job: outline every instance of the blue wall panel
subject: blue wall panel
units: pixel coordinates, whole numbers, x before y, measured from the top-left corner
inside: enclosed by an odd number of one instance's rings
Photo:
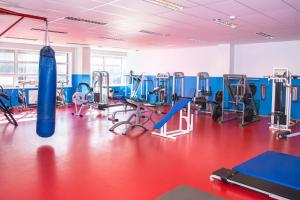
[[[272,86],[272,82],[265,78],[257,78],[257,79],[249,81],[251,84],[255,84],[257,87],[257,91],[255,97],[255,101],[259,103],[259,115],[271,115]],[[75,91],[78,84],[82,82],[90,83],[91,78],[89,74],[85,74],[81,75],[77,74],[72,74],[72,87],[65,88],[66,98],[69,104],[72,100],[72,96]],[[186,76],[184,80],[185,80],[185,96],[189,97],[193,96],[196,89],[196,76]],[[213,100],[215,93],[222,90],[223,81],[223,77],[210,77],[209,79],[210,87],[212,91],[212,95],[211,100]],[[300,119],[300,101],[296,102],[292,102],[292,119]],[[10,96],[11,96],[13,107],[18,105],[17,101],[17,97],[18,89],[8,89],[4,92]],[[146,77],[149,81],[148,88],[148,92],[151,92],[155,86],[155,82],[154,80],[155,76],[151,75],[147,75]],[[112,88],[117,91],[116,96],[121,96],[125,95],[125,86],[113,86]],[[262,100],[261,97],[261,85],[267,85],[266,90],[266,99]],[[295,79],[292,83],[300,88],[300,79]],[[155,95],[148,95],[149,102],[155,102]],[[130,91],[127,85],[127,97],[130,97],[129,91]],[[169,92],[172,93],[172,77],[170,83],[171,87]],[[28,98],[28,89],[26,89],[27,100]],[[145,91],[145,84],[143,87],[143,91]],[[137,96],[140,97],[140,90]],[[182,89],[179,86],[178,90]],[[169,101],[171,103],[171,97]]]
[[[294,119],[300,119],[300,102],[299,95],[300,83],[300,79],[295,79],[292,81],[292,85],[294,86],[298,86],[298,101],[296,102],[292,102],[292,108],[291,117]]]

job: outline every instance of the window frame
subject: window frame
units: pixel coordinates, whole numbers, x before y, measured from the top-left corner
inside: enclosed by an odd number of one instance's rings
[[[99,52],[92,52],[90,56],[91,64],[90,63],[91,69],[90,68],[91,82],[92,85],[92,75],[93,71],[92,68],[96,67],[94,66],[99,66],[98,70],[101,71],[107,71],[107,68],[112,67],[116,67],[120,68],[121,74],[121,83],[117,84],[111,84],[113,83],[108,84],[113,87],[116,86],[124,86],[126,85],[124,77],[126,69],[127,66],[124,66],[124,59],[127,59],[127,57],[128,56],[124,55],[104,54]],[[121,62],[120,65],[118,65],[110,64],[106,65],[106,59],[108,59],[109,58],[116,58],[120,59]],[[102,59],[102,64],[97,65],[96,63],[92,63],[92,58],[94,57],[101,57]],[[111,81],[112,79],[110,74],[110,83]]]
[[[14,53],[14,61],[4,61],[0,60],[0,63],[13,63],[13,73],[1,73],[0,71],[0,77],[13,77],[13,85],[2,85],[6,87],[4,88],[11,89],[15,89],[20,87],[20,84],[18,83],[19,79],[19,77],[37,76],[38,77],[39,75],[37,70],[37,74],[33,73],[20,73],[19,71],[20,63],[31,64],[35,64],[39,65],[39,59],[37,62],[33,61],[19,61],[19,57],[18,59],[19,54],[23,53],[28,54],[37,53],[39,56],[39,50],[33,49],[10,48],[0,48],[0,53],[2,52],[9,51]],[[73,56],[72,52],[68,51],[56,51],[57,54],[64,54],[67,56],[66,63],[60,62],[55,64],[57,64],[57,65],[61,64],[65,64],[67,68],[67,73],[65,74],[60,73],[58,74],[57,72],[57,77],[60,76],[66,76],[68,83],[63,87],[72,87],[72,56]],[[38,87],[34,85],[30,85],[25,88],[36,88]]]

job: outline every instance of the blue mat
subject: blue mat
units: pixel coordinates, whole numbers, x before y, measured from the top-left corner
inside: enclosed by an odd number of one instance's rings
[[[300,157],[290,155],[271,151],[268,151],[243,163],[233,168],[235,170],[244,174],[271,182],[279,184],[293,189],[300,190]]]
[[[164,124],[168,122],[175,114],[181,110],[186,106],[189,105],[187,104],[193,100],[189,98],[182,98],[178,100],[170,110],[165,116],[162,120],[155,124],[154,129],[159,129],[164,126]]]

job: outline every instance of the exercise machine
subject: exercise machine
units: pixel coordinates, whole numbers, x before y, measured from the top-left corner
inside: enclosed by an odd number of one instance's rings
[[[144,102],[144,99],[138,99],[137,96],[138,91],[142,86],[142,85],[144,78],[144,73],[140,74],[142,75],[134,75],[134,77],[132,77],[132,81],[131,92],[130,98],[126,98],[125,96],[119,98],[120,102],[123,104],[124,108],[123,110],[118,110],[113,112],[108,119],[111,121],[115,122],[119,121],[116,117],[117,114],[121,113],[125,113],[129,111],[133,111],[137,108],[136,104],[130,103],[129,104],[129,100],[138,101]]]
[[[58,86],[56,94],[56,104],[60,106],[65,106],[66,104],[66,98],[64,88],[66,83],[67,85],[67,82],[62,81],[61,81],[61,80],[57,82]]]
[[[197,112],[202,113],[211,114],[213,113],[214,105],[215,105],[214,102],[209,99],[212,95],[212,92],[209,83],[209,74],[206,72],[199,72],[198,74],[197,72],[196,87],[196,88],[194,100],[194,104],[198,107]]]
[[[149,129],[145,126],[146,123],[150,121],[153,123],[152,117],[153,111],[151,110],[147,107],[142,104],[145,104],[141,101],[137,99],[136,100],[130,99],[126,99],[127,103],[128,104],[132,107],[134,108],[134,113],[130,115],[128,119],[124,121],[121,121],[113,125],[109,130],[111,131],[115,131],[116,128],[125,125],[129,125],[126,129],[125,133],[122,134],[128,134],[128,132],[134,128],[139,127],[146,131]]]
[[[156,96],[156,98],[154,103],[152,104],[158,105],[158,106],[167,104],[169,101],[170,93],[169,95],[170,89],[170,74],[168,73],[158,73],[155,78],[155,88],[153,88],[153,91],[149,93]]]
[[[184,73],[182,72],[174,72],[173,77],[172,94],[172,107],[180,98],[184,97]]]
[[[109,90],[109,73],[106,71],[94,71],[92,74],[92,85],[94,97],[94,102],[98,104],[100,109],[101,106],[104,106],[103,107],[108,104],[108,99],[110,91]]]
[[[154,88],[154,84],[153,80],[148,78],[148,77],[145,76],[141,84],[141,99],[142,99],[146,102],[150,101],[149,100],[149,88]]]
[[[18,124],[13,115],[13,109],[12,111],[11,101],[10,97],[6,94],[5,94],[2,86],[0,86],[0,110],[4,115],[8,121],[10,123],[14,125],[14,126],[18,126]],[[11,106],[7,106],[4,102],[4,101],[8,101],[10,105]]]
[[[231,184],[254,191],[267,195],[271,198],[281,200],[296,200],[300,199],[300,170],[299,172],[300,164],[300,157],[295,156],[272,151],[267,151],[237,166],[232,169],[222,168],[218,170],[214,171],[210,177],[211,180],[217,180],[226,183]]]
[[[91,88],[89,84],[82,82],[84,83],[79,83],[76,89],[76,92],[73,94],[72,99],[73,104],[74,102],[75,108],[75,112],[72,113],[72,115],[82,117],[84,116],[81,113],[82,109],[85,107],[89,107],[91,108],[94,102],[93,97],[93,88]]]
[[[174,105],[166,115],[159,122],[155,124],[154,129],[157,129],[161,131],[157,132],[152,132],[152,134],[163,137],[175,140],[177,136],[186,134],[190,133],[193,129],[193,115],[191,112],[191,105],[192,99],[188,98],[180,98]],[[180,113],[179,122],[179,128],[178,130],[168,131],[167,128],[167,122],[178,112]],[[186,106],[187,108],[187,114],[183,116],[183,110]],[[184,130],[183,126],[183,122],[187,123],[186,124],[186,128]]]
[[[138,98],[138,91],[140,90],[142,94],[142,84],[145,77],[143,72],[141,75],[135,75],[131,78],[133,79],[131,86],[131,93],[130,97],[131,99],[134,98]]]
[[[273,74],[267,78],[270,81],[272,81],[272,97],[271,120],[269,128],[273,130],[278,132],[278,138],[285,138],[292,137],[300,135],[300,133],[291,133],[290,127],[295,125],[297,123],[291,119],[291,107],[292,91],[291,93],[292,87],[292,78],[298,78],[298,76],[293,76],[291,72],[286,68],[273,68]]]
[[[18,106],[17,106],[19,111],[27,111],[29,110],[28,105],[28,103],[26,95],[26,85],[37,85],[37,81],[33,80],[22,80],[18,81],[18,84],[22,85],[20,86],[22,87],[18,86],[18,91],[17,98]]]
[[[112,103],[108,100],[110,100],[109,95],[110,97],[109,75],[110,74],[106,71],[94,71],[92,74],[92,85],[94,97],[94,103],[96,107],[100,110],[104,110],[111,107],[123,106],[123,103],[113,102]]]
[[[139,89],[140,89],[140,93],[142,94],[142,88],[140,83],[142,83],[144,79],[144,73],[140,74],[142,75],[137,75],[131,70],[130,70],[128,75],[125,75],[126,79],[127,86],[125,88],[125,96],[129,97],[130,98],[137,98]],[[127,87],[128,85],[130,89],[129,93]],[[137,87],[139,88],[136,88]]]
[[[237,119],[241,119],[242,121],[239,126],[244,126],[259,120],[258,111],[255,104],[254,100],[254,96],[256,92],[256,86],[253,84],[250,85],[246,75],[229,74],[225,74],[223,77],[223,91],[221,117],[220,124],[232,120]],[[232,113],[236,116],[225,118],[225,112]],[[227,97],[226,94],[230,94]]]

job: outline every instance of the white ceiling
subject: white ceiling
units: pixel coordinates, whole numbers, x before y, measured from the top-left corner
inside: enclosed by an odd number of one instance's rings
[[[124,48],[145,48],[164,47],[168,48],[179,47],[185,47],[220,44],[223,43],[246,43],[276,41],[295,40],[300,39],[300,0],[169,0],[185,7],[180,11],[173,11],[169,9],[152,4],[142,0],[0,0],[0,7],[19,12],[47,17],[49,21],[49,29],[68,33],[64,34],[51,33],[50,38],[53,42],[62,43],[77,43],[88,44],[96,46],[102,46]],[[42,40],[44,36],[42,32],[30,30],[33,28],[44,28],[44,24],[39,21],[29,20],[25,20],[19,24],[2,37],[13,37],[37,39]],[[0,15],[0,31],[3,30],[16,20],[18,17]],[[101,25],[65,20],[67,16],[85,19],[107,23],[106,25]],[[232,29],[213,22],[212,20],[218,18],[238,24],[237,29]],[[256,34],[258,32],[264,32],[275,37],[272,39],[265,38]],[[140,32],[140,30],[144,30],[158,33],[157,35],[153,35]],[[232,21],[228,17],[235,14],[236,19]]]

